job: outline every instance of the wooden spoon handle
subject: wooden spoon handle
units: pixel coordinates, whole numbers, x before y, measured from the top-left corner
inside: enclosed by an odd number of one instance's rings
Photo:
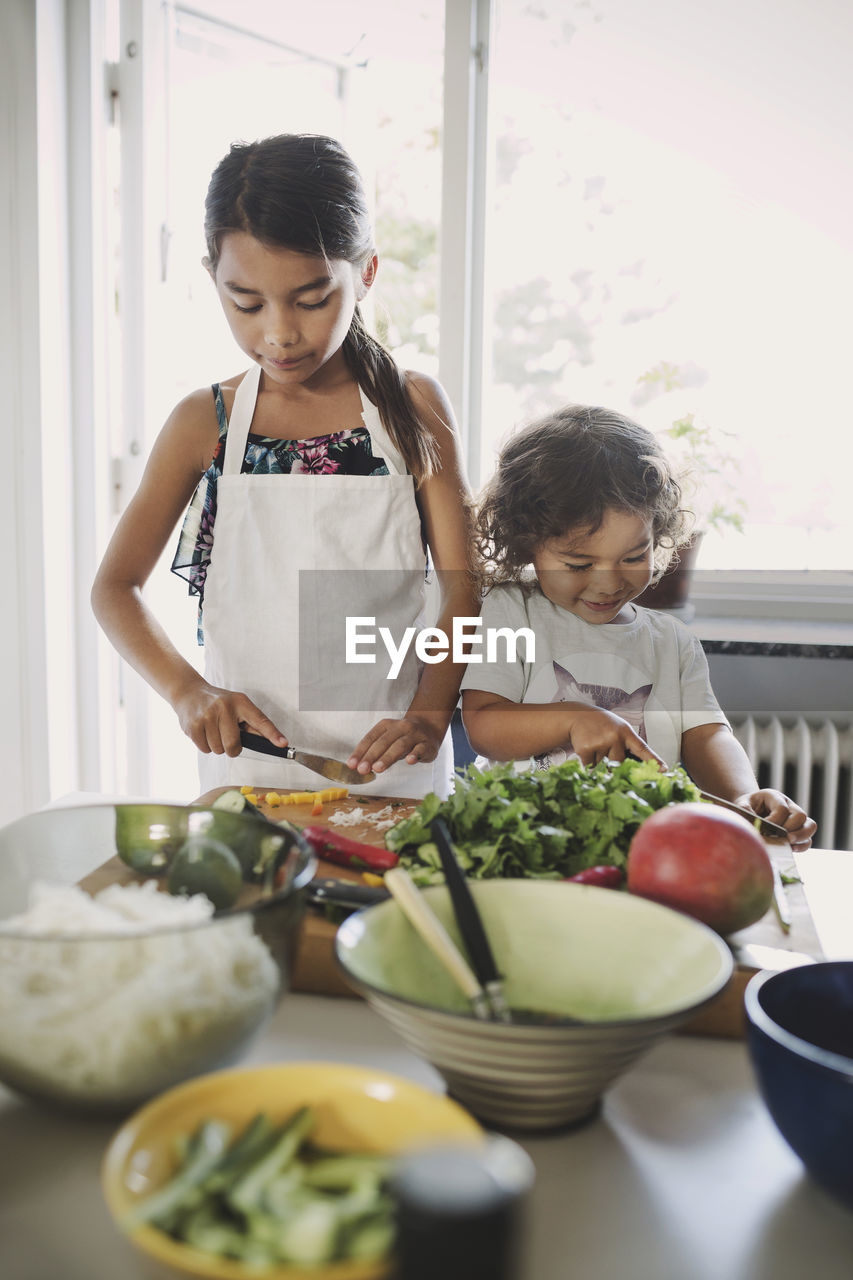
[[[410,922],[453,978],[466,997],[470,1000],[477,1016],[489,1018],[488,1005],[483,990],[466,960],[405,869],[401,867],[395,867],[385,872],[384,883]]]

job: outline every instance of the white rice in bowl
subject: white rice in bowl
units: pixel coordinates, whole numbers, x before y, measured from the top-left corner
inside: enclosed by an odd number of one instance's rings
[[[27,911],[0,923],[0,1078],[19,1090],[85,1105],[113,1107],[131,1105],[182,1079],[235,1057],[272,1011],[279,991],[280,972],[247,913],[209,924],[214,908],[205,896],[181,897],[160,893],[154,880],[137,884],[111,886],[93,897],[76,887],[35,884]]]

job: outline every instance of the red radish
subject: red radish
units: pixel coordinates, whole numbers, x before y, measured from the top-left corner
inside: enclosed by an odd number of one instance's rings
[[[613,865],[596,865],[582,870],[571,877],[567,877],[567,882],[579,883],[607,888],[620,888],[624,880],[624,874],[620,867]]]
[[[746,819],[706,803],[688,802],[669,805],[644,820],[634,835],[628,852],[627,885],[629,891],[686,913],[703,922],[724,936],[758,921],[771,905],[773,894],[773,867],[762,839]]]

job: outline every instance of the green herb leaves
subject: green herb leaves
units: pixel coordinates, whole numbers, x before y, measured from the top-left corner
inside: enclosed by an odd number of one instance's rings
[[[519,773],[511,762],[482,771],[473,766],[458,775],[454,793],[444,803],[433,794],[427,795],[415,813],[387,832],[385,845],[396,853],[419,885],[443,882],[439,853],[430,836],[430,823],[437,814],[446,820],[466,874],[472,878],[564,878],[594,865],[611,864],[624,868],[631,837],[646,816],[670,803],[699,799],[699,792],[681,767],[662,772],[655,763],[630,760],[619,763],[606,760],[594,766],[585,766],[575,759],[545,770]]]

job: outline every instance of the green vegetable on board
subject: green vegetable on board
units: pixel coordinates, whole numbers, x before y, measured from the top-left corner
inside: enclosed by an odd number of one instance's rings
[[[232,813],[246,813],[261,816],[261,811],[240,789],[232,788],[219,794],[213,801],[211,807],[217,810]]]
[[[310,1143],[317,1117],[311,1108],[303,1107],[282,1123],[274,1125],[264,1113],[258,1113],[232,1141],[229,1127],[215,1120],[205,1120],[190,1137],[180,1136],[174,1144],[179,1165],[170,1181],[134,1206],[124,1222],[130,1231],[144,1223],[167,1233],[178,1242],[219,1257],[236,1259],[262,1272],[283,1262],[308,1267],[349,1260],[370,1261],[385,1257],[392,1247],[394,1231],[391,1200],[387,1190],[391,1159],[372,1153],[332,1153]]]
[[[445,819],[467,878],[521,878],[564,879],[593,866],[612,865],[625,869],[631,838],[644,818],[671,803],[700,799],[699,792],[682,767],[662,771],[655,762],[605,760],[588,767],[573,759],[544,770],[518,772],[512,762],[481,771],[474,765],[457,775],[455,790],[445,802],[429,793],[415,812],[386,833],[385,843],[420,886],[444,882],[439,852],[431,837],[430,824],[437,815]]]

